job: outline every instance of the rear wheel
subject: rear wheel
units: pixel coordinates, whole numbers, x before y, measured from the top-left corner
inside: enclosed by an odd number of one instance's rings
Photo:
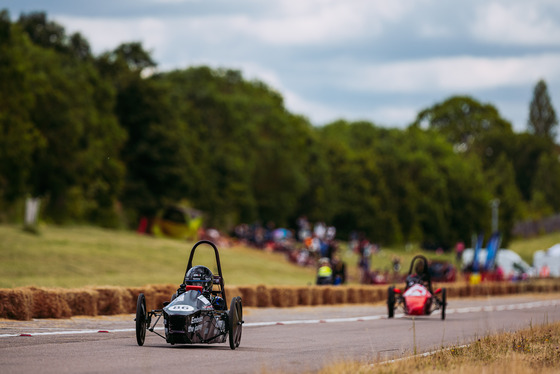
[[[388,318],[392,318],[394,317],[395,303],[395,295],[394,288],[389,286],[388,291],[387,305],[388,309]]]
[[[231,306],[228,314],[229,332],[229,338],[230,348],[233,350],[239,346],[241,338],[242,332],[243,315],[241,298],[238,296],[233,298],[231,302]]]
[[[441,302],[441,319],[444,320],[445,320],[446,304],[446,289],[444,288],[442,289]]]
[[[136,337],[138,345],[141,346],[144,344],[146,334],[147,322],[147,318],[145,297],[143,293],[140,293],[137,300],[136,317],[135,319],[136,323]]]

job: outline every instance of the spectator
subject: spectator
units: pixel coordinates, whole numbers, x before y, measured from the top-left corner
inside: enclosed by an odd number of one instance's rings
[[[361,271],[361,283],[365,284],[369,284],[371,280],[370,271],[370,262],[372,247],[371,243],[367,240],[363,234],[361,234],[355,250],[359,256],[358,266]]]
[[[456,245],[456,259],[457,263],[461,263],[462,255],[463,252],[465,248],[465,244],[462,242],[458,242]]]
[[[335,254],[333,257],[332,263],[333,275],[333,284],[336,285],[341,285],[346,283],[346,267],[345,263],[341,260],[339,256]]]
[[[310,224],[309,223],[306,216],[302,216],[297,219],[296,223],[297,227],[297,239],[302,242],[307,238],[311,236]]]
[[[324,240],[326,234],[327,228],[324,222],[317,222],[314,227],[314,236],[320,240]]]
[[[316,284],[319,285],[328,285],[333,283],[333,279],[332,276],[333,274],[330,262],[328,258],[320,258],[318,266],[319,264],[317,275],[317,279]]]

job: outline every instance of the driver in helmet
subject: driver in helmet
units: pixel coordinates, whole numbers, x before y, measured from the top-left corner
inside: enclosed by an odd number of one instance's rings
[[[202,292],[204,296],[209,296],[211,293],[213,285],[213,275],[209,268],[199,265],[191,268],[187,271],[184,281],[185,285],[202,286]]]
[[[225,309],[225,301],[220,297],[214,296],[212,293],[214,277],[210,269],[201,265],[190,268],[186,274],[183,285],[182,283],[177,291],[177,296],[186,291],[186,285],[201,286],[202,288],[201,293],[205,298],[209,300],[215,309]]]
[[[407,276],[406,283],[406,289],[413,285],[418,283],[423,285],[427,288],[429,292],[433,294],[431,279],[430,275],[429,270],[426,265],[425,261],[416,261],[414,268],[414,274]]]

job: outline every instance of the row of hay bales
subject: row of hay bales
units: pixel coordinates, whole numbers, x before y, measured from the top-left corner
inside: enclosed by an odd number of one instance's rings
[[[91,287],[75,289],[26,287],[10,289],[0,289],[0,318],[27,320],[35,318],[68,318],[74,316],[91,316],[135,313],[137,297],[141,292],[145,294],[148,309],[161,308],[164,301],[168,301],[177,288],[175,285],[149,285],[142,287]],[[226,291],[228,306],[232,297],[241,296],[244,307],[285,307],[348,304],[370,304],[384,302],[387,297],[387,285],[359,286],[276,286],[253,285],[251,286],[226,286]],[[449,298],[516,294],[536,292],[560,292],[560,279],[549,279],[515,283],[507,282],[493,282],[471,285],[464,283],[445,284]]]

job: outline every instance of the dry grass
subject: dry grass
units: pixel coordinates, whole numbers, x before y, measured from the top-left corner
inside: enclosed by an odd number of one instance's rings
[[[321,374],[338,374],[373,373],[377,374],[406,373],[450,373],[454,374],[477,373],[509,374],[558,373],[560,369],[560,323],[554,323],[530,328],[511,333],[505,333],[481,338],[466,347],[452,347],[425,357],[418,356],[403,360],[387,363],[366,364],[355,362],[340,362],[318,372]]]

